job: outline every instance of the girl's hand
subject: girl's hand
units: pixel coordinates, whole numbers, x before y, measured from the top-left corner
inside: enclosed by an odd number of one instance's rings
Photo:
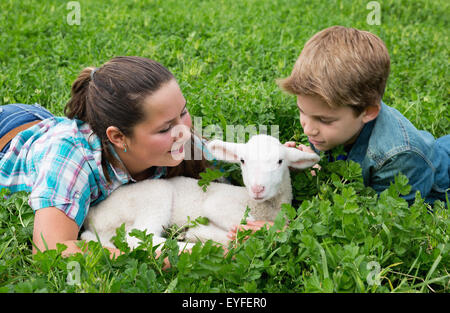
[[[237,232],[239,231],[252,230],[252,232],[254,232],[265,226],[267,229],[271,226],[273,226],[273,222],[269,221],[248,221],[246,225],[237,225],[233,227],[232,228],[228,233],[227,236],[231,241],[236,239]]]

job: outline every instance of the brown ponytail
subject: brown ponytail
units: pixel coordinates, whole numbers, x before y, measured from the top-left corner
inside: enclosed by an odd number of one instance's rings
[[[146,118],[142,106],[143,100],[156,91],[165,83],[175,78],[164,66],[150,59],[133,56],[115,57],[99,68],[89,67],[83,69],[72,85],[71,97],[64,110],[65,115],[71,119],[78,119],[88,123],[93,131],[100,139],[102,147],[102,168],[107,181],[112,183],[107,168],[108,162],[115,166],[119,166],[119,161],[115,159],[109,148],[109,140],[106,134],[106,129],[110,126],[116,126],[125,136],[132,137],[134,126]],[[193,177],[198,177],[198,173],[204,170],[206,165],[205,159],[198,161],[184,161],[174,168],[169,168],[169,177],[183,175]]]

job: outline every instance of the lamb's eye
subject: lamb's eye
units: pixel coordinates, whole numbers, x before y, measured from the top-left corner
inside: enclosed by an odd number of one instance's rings
[[[241,164],[245,164],[245,163],[244,159],[240,159]]]
[[[279,165],[281,165],[283,161],[281,158],[278,162]]]

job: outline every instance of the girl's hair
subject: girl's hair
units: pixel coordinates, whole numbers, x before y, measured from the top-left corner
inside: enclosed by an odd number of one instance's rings
[[[106,129],[110,126],[116,126],[126,137],[132,137],[134,128],[139,123],[146,119],[142,104],[145,98],[157,91],[161,86],[175,78],[166,68],[157,62],[146,58],[131,56],[120,56],[112,59],[99,68],[89,67],[83,69],[72,85],[71,98],[65,107],[64,112],[68,118],[81,120],[89,124],[93,132],[100,138],[102,150],[102,168],[108,182],[112,183],[108,171],[107,162],[117,167],[120,163],[111,152],[109,146],[110,142],[106,134]],[[196,161],[185,160],[175,168],[168,168],[168,177],[183,175],[198,178],[198,174],[205,169],[206,161],[203,159]]]
[[[390,58],[386,46],[379,37],[369,32],[341,26],[334,26],[325,29],[314,35],[305,45],[295,64],[291,74],[288,78],[277,81],[281,88],[290,93],[297,95],[313,95],[321,97],[331,107],[350,106],[357,117],[367,106],[379,103],[384,93],[390,69]]]

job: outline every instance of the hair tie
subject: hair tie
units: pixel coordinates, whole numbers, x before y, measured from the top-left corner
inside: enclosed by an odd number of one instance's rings
[[[91,81],[95,80],[94,79],[94,76],[95,72],[100,68],[95,67],[97,68],[95,68],[91,71],[90,76]]]

